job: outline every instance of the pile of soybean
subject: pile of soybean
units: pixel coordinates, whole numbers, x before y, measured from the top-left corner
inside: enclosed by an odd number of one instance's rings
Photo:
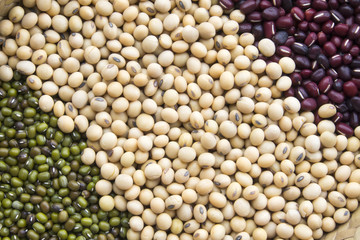
[[[356,128],[353,136],[338,135],[331,119],[336,113],[336,108],[330,104],[323,105],[318,113],[323,120],[314,125],[314,113],[300,111],[300,102],[294,97],[282,97],[291,86],[291,80],[287,75],[292,73],[296,67],[292,58],[284,57],[277,63],[269,60],[275,53],[275,44],[269,39],[256,40],[251,33],[238,34],[239,25],[246,17],[238,10],[225,13],[216,0],[156,0],[152,1],[122,0],[55,0],[22,0],[22,6],[13,7],[6,19],[0,22],[1,45],[0,58],[0,76],[2,81],[11,82],[14,68],[27,76],[26,81],[29,88],[44,93],[39,99],[39,109],[58,118],[57,125],[63,132],[71,134],[76,131],[85,136],[87,147],[82,149],[80,160],[87,165],[96,164],[102,177],[93,187],[100,196],[98,203],[102,211],[112,213],[114,209],[130,212],[128,239],[213,239],[259,240],[272,239],[318,239],[349,219],[352,211],[357,210],[360,191],[360,162],[359,147],[360,127]]]
[[[99,167],[82,165],[80,152],[87,146],[77,131],[67,134],[62,133],[57,127],[57,118],[52,114],[40,112],[38,99],[41,95],[41,91],[32,91],[26,86],[25,80],[15,71],[14,79],[7,83],[1,81],[0,90],[0,191],[0,239],[5,240],[15,240],[26,239],[30,240],[65,239],[76,240],[95,239],[99,240],[114,239],[125,239],[130,215],[116,210],[105,212],[100,209],[98,203],[98,196],[94,189],[99,177]]]

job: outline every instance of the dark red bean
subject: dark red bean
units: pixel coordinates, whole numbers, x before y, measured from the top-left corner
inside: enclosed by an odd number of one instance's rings
[[[353,45],[353,41],[349,39],[344,39],[341,44],[340,48],[343,53],[345,53],[349,52],[351,48]]]
[[[339,103],[341,104],[336,105],[337,111],[344,114],[345,113],[349,111],[349,110],[346,104],[344,103]]]
[[[313,72],[311,69],[303,69],[302,71],[301,69],[300,75],[301,75],[303,79],[307,79],[310,78]]]
[[[310,8],[306,10],[305,13],[305,20],[309,22],[313,21],[313,18],[316,13],[316,10],[311,8]]]
[[[322,118],[319,116],[318,112],[315,112],[314,117],[314,122],[316,125],[319,124],[320,121],[322,121]]]
[[[255,11],[247,15],[247,19],[252,23],[257,23],[261,22],[262,18],[261,13],[257,11]]]
[[[341,23],[337,24],[334,28],[334,33],[338,36],[343,37],[347,35],[349,28],[349,26],[343,23]]]
[[[322,29],[321,30],[326,34],[331,34],[334,29],[335,25],[335,23],[333,21],[329,20],[322,25]]]
[[[308,34],[300,30],[299,30],[295,32],[294,37],[297,42],[304,42],[304,41],[308,35]]]
[[[347,66],[341,66],[337,68],[337,70],[339,78],[343,80],[343,81],[347,81],[351,80],[351,69]]]
[[[351,51],[349,51],[352,56],[355,57],[359,56],[360,50],[360,48],[356,45],[355,45],[349,50]]]
[[[291,81],[292,79],[292,84],[293,86],[297,86],[301,84],[302,80],[302,78],[300,74],[296,72],[292,73],[290,76]],[[360,84],[360,81],[359,82]]]
[[[316,98],[317,104],[319,106],[321,106],[330,102],[328,97],[326,96],[328,95],[322,94],[320,95]]]
[[[359,126],[359,117],[358,113],[354,112],[351,112],[350,114],[349,125],[353,128],[357,128],[355,127]]]
[[[293,36],[289,36],[284,45],[288,47],[291,47],[295,42],[295,38]]]
[[[259,8],[262,10],[264,10],[268,8],[273,7],[271,2],[266,0],[262,0],[259,5]]]
[[[353,81],[348,81],[343,84],[343,91],[345,95],[349,97],[353,97],[358,94],[358,89],[356,85]]]
[[[360,68],[360,59],[354,59],[350,65],[351,68]]]
[[[307,21],[303,21],[301,22],[297,25],[297,27],[298,29],[303,31],[307,31],[308,29],[308,22]]]
[[[350,117],[350,113],[349,112],[345,112],[343,113],[343,117],[342,121],[345,122],[349,121]]]
[[[352,63],[353,59],[352,55],[349,53],[345,54],[342,56],[343,63],[346,65],[348,65]]]
[[[356,68],[351,70],[351,75],[356,78],[360,78],[360,68]]]
[[[309,97],[308,92],[307,94],[306,90],[302,87],[301,86],[297,88],[295,92],[296,99],[297,98],[303,100]]]
[[[271,62],[277,62],[278,63],[280,59],[280,57],[276,55],[271,56],[269,59]]]
[[[344,97],[343,93],[338,92],[334,90],[330,90],[327,95],[331,101],[337,104],[339,104],[343,102],[344,101]]]
[[[285,46],[280,46],[276,48],[276,54],[282,57],[287,57],[291,56],[292,51],[291,50],[291,49]]]
[[[305,15],[303,11],[298,7],[293,7],[291,10],[291,16],[296,20],[300,22],[304,20],[305,19]]]
[[[335,10],[330,10],[331,18],[335,23],[345,23],[345,19],[344,17],[339,11]]]
[[[340,66],[342,63],[342,56],[338,54],[335,55],[329,58],[329,62],[331,66],[331,67],[335,68]]]
[[[343,117],[343,114],[339,112],[338,112],[332,117],[331,121],[332,119],[332,122],[336,123],[335,124],[342,121]]]
[[[319,91],[322,93],[327,93],[332,87],[334,82],[333,81],[331,77],[327,76],[325,77],[321,80],[320,81],[318,85]]]
[[[315,99],[313,98],[308,98],[302,101],[301,102],[301,109],[304,111],[312,111],[316,109],[317,107],[317,103]]]
[[[276,32],[272,39],[275,44],[277,45],[281,45],[285,44],[286,40],[288,39],[288,35],[286,31],[279,31],[277,32]]]
[[[318,43],[321,45],[325,44],[327,41],[327,37],[325,33],[323,32],[318,32],[317,36],[318,40]]]
[[[320,66],[325,69],[328,69],[330,66],[328,58],[323,54],[319,54],[317,58],[317,60]]]
[[[344,82],[340,79],[336,79],[334,82],[333,87],[333,89],[339,92],[340,92],[342,91]]]
[[[313,60],[317,59],[320,54],[322,54],[322,50],[318,45],[314,45],[310,47],[309,50],[308,57]]]
[[[333,35],[330,40],[335,46],[337,48],[339,48],[341,45],[343,39],[340,37]]]
[[[360,26],[357,24],[352,24],[349,29],[348,34],[348,38],[353,40],[354,39],[358,39],[360,36]]]
[[[285,16],[283,16],[279,18],[276,21],[276,27],[280,29],[287,29],[293,26],[293,21],[291,17]]]
[[[245,14],[249,14],[253,12],[257,7],[256,1],[250,0],[246,1],[244,1],[240,4],[239,8],[241,12]]]
[[[295,92],[294,88],[292,88],[288,89],[288,90],[284,92],[284,96],[287,97],[291,97],[295,96]]]
[[[360,78],[352,78],[352,80],[350,81],[354,82],[354,83],[359,90],[360,88]]]
[[[342,4],[341,6],[340,4],[338,11],[344,16],[350,16],[354,14],[354,10],[350,5],[346,4]]]
[[[275,0],[271,1],[273,5],[274,6],[279,8],[281,6],[282,2],[281,0]]]
[[[309,8],[311,5],[311,0],[296,0],[296,6],[300,8],[305,9]]]
[[[296,31],[296,30],[295,26],[292,26],[286,30],[289,35],[294,35]]]
[[[311,64],[308,58],[304,56],[296,55],[294,58],[295,63],[299,69],[307,69],[311,68]]]
[[[310,22],[309,25],[309,30],[313,32],[319,32],[321,31],[321,27],[318,23],[312,22]]]
[[[329,20],[331,16],[330,12],[329,12],[325,10],[321,10],[323,11],[318,11],[313,17],[313,21],[317,23],[323,23]]]
[[[267,38],[271,38],[275,35],[276,31],[275,24],[273,21],[268,21],[263,24],[264,32],[264,36]]]
[[[324,45],[324,52],[327,56],[331,56],[335,54],[337,50],[335,45],[333,44],[335,43],[330,42],[326,42]]]
[[[228,10],[233,8],[234,6],[234,2],[231,0],[221,0],[219,1],[220,7],[221,5],[224,9]]]
[[[319,89],[316,83],[311,81],[304,84],[304,87],[308,94],[312,97],[316,97],[320,95]]]
[[[313,45],[316,41],[317,40],[317,36],[316,33],[312,32],[310,33],[309,33],[304,41],[305,44],[309,47]]]
[[[336,0],[329,0],[329,5],[331,9],[338,9],[339,5],[338,1]]]
[[[252,24],[250,23],[240,23],[239,26],[239,34],[241,34],[247,32],[251,32],[252,28]]]
[[[263,38],[264,34],[264,30],[262,24],[257,24],[253,26],[251,31],[257,41],[258,41]]]
[[[353,134],[354,133],[352,128],[347,124],[342,122],[338,122],[340,123],[336,124],[336,131],[341,134],[346,136],[347,137],[351,137]]]
[[[270,21],[272,21],[276,20],[280,16],[278,8],[274,7],[268,7],[263,10],[262,15],[263,19]]]
[[[345,103],[347,106],[349,110],[348,113],[351,113],[349,112],[354,111],[354,107],[351,101],[351,99],[346,99]],[[349,116],[350,118],[350,115]]]
[[[350,0],[348,1],[353,8],[354,6],[354,8],[359,6],[360,2],[359,0]]]
[[[331,77],[333,78],[331,79],[337,79],[338,78],[338,74],[336,70],[333,68],[327,70],[327,75]]]
[[[328,7],[328,5],[326,1],[324,0],[313,0],[312,3],[312,7],[317,10],[326,10]]]
[[[279,15],[281,16],[285,16],[286,14],[286,10],[285,12],[284,8],[279,8]]]
[[[322,80],[325,76],[325,74],[326,74],[324,69],[322,68],[317,69],[316,71],[312,72],[311,76],[311,80],[315,82],[318,82]]]

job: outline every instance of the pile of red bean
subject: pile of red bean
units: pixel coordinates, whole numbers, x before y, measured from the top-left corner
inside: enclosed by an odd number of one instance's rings
[[[291,76],[292,88],[287,91],[286,96],[294,96],[301,101],[301,107],[303,111],[313,111],[315,115],[315,124],[322,120],[317,113],[318,108],[327,103],[333,103],[337,108],[337,113],[332,119],[336,126],[338,132],[347,136],[353,135],[353,129],[359,125],[360,119],[360,55],[360,0],[298,0],[294,1],[288,0],[250,0],[244,1],[220,0],[222,6],[226,9],[236,8],[246,15],[246,20],[240,24],[239,34],[251,31],[258,41],[264,37],[272,39],[276,45],[276,55],[267,60],[277,62],[282,57],[291,57],[296,62],[296,70]]]

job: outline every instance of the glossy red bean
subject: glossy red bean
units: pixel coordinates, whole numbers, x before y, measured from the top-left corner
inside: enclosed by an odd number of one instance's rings
[[[305,100],[303,99],[309,98],[309,96],[305,89],[303,88],[305,87],[301,87],[301,86],[297,88],[296,87],[295,93],[295,97],[300,100]]]
[[[265,37],[270,39],[274,36],[276,32],[275,23],[272,21],[268,21],[263,24],[264,31],[264,35]]]
[[[329,0],[329,2],[328,3],[331,9],[338,9],[339,5],[338,1],[336,0]]]
[[[342,60],[345,65],[348,65],[352,63],[353,59],[352,55],[350,53],[346,53],[348,54],[344,54],[342,57]]]
[[[274,0],[272,1],[271,1],[273,5],[274,6],[279,8],[280,7],[281,7],[283,1],[279,0]]]
[[[341,134],[346,136],[347,137],[351,137],[353,134],[354,133],[352,128],[347,124],[342,122],[338,122],[340,123],[336,124],[336,131]]]
[[[356,85],[353,81],[348,81],[343,84],[343,91],[345,95],[349,97],[353,97],[357,95],[358,93],[358,89]]]
[[[324,45],[324,53],[328,56],[333,56],[336,52],[337,50],[335,44],[331,42],[326,42]]]
[[[321,29],[323,33],[324,32],[326,34],[331,34],[334,29],[335,25],[335,23],[333,21],[329,20],[323,24]]]
[[[292,88],[288,89],[288,90],[284,92],[284,96],[287,97],[294,97],[295,96],[295,92],[294,88]]]
[[[348,34],[348,38],[353,40],[354,39],[358,39],[360,36],[360,26],[357,24],[352,24],[349,29]]]
[[[335,68],[340,66],[342,63],[342,56],[338,54],[335,55],[329,58],[329,62],[331,66],[331,67]]]
[[[249,14],[253,12],[257,8],[257,4],[256,1],[252,0],[247,0],[249,1],[244,1],[240,4],[239,8],[241,12],[245,14]]]
[[[291,27],[286,30],[289,35],[294,35],[296,31],[296,30],[295,26],[293,26]]]
[[[300,8],[305,9],[309,8],[311,5],[311,0],[296,0],[296,6]]]
[[[264,10],[268,8],[273,7],[271,2],[266,0],[262,0],[259,4],[259,6],[260,10]]]
[[[331,101],[337,104],[339,104],[343,102],[344,101],[344,97],[343,93],[338,92],[334,90],[330,90],[327,95]]]
[[[307,46],[303,43],[299,42],[295,42],[292,46],[292,51],[293,49],[294,53],[302,55],[307,55],[307,54],[309,50]]]
[[[301,109],[304,111],[312,111],[316,109],[317,107],[317,103],[315,99],[313,98],[308,98],[302,101],[301,102]]]
[[[319,23],[323,23],[329,20],[331,16],[330,12],[329,12],[325,10],[321,10],[323,11],[318,11],[318,12],[314,14],[313,19],[314,22]]]
[[[317,40],[317,36],[316,33],[312,32],[308,34],[304,41],[305,44],[309,47],[313,45],[316,41]]]
[[[294,37],[297,42],[304,42],[304,41],[306,38],[308,34],[303,31],[299,30],[298,30],[294,33]]]
[[[293,86],[299,86],[301,84],[302,80],[302,78],[300,74],[296,72],[295,72],[291,74],[290,77]],[[359,82],[360,84],[360,81]]]
[[[355,45],[349,50],[351,51],[349,51],[352,56],[355,57],[359,56],[360,50],[360,48],[356,45]]]
[[[334,82],[333,87],[333,89],[339,92],[341,92],[343,88],[344,81],[340,79],[336,79]]]
[[[349,39],[344,39],[341,44],[340,47],[341,51],[344,53],[345,53],[349,52],[351,48],[353,45],[353,41]]]
[[[343,113],[343,117],[342,121],[344,122],[348,122],[350,118],[350,113],[349,112],[345,112]]]
[[[288,47],[291,47],[295,42],[295,38],[293,36],[289,36],[284,45]]]
[[[277,56],[278,55],[274,55],[272,56],[268,59],[272,62],[274,62],[278,63],[281,57]]]
[[[316,98],[317,105],[320,106],[321,106],[330,102],[329,98],[326,96],[328,95],[322,94],[320,95]]]
[[[257,11],[255,11],[247,15],[247,19],[252,23],[257,23],[261,22],[262,18],[261,13]]]
[[[345,23],[350,26],[355,23],[356,23],[354,19],[354,16],[351,16],[345,19]]]
[[[358,89],[360,89],[360,78],[352,78],[352,80],[351,81],[355,84]]]
[[[345,23],[345,19],[344,17],[339,11],[335,10],[330,10],[331,18],[335,23]]]
[[[309,22],[313,21],[313,18],[317,11],[316,10],[312,8],[309,8],[304,12],[305,16],[305,20]]]
[[[343,119],[343,114],[339,112],[338,112],[332,117],[331,121],[332,119],[332,122],[336,123],[335,124],[342,121]]]
[[[357,128],[355,127],[359,126],[359,117],[358,113],[354,112],[351,112],[350,114],[349,125],[353,128]]]
[[[337,105],[336,104],[337,111],[343,114],[344,114],[349,111],[349,109],[345,103],[341,103]]]
[[[323,0],[313,0],[312,3],[312,5],[311,5],[314,9],[319,10],[326,10],[328,8],[328,4],[327,1]]]
[[[239,34],[241,34],[247,32],[251,32],[252,28],[252,24],[250,23],[240,23],[239,26]]]
[[[327,41],[327,37],[325,33],[323,32],[318,32],[317,35],[319,45],[322,45],[326,43]]]
[[[253,26],[251,32],[254,36],[256,38],[254,39],[258,41],[262,39],[264,35],[264,31],[263,26],[262,24],[257,24]]]
[[[291,56],[292,51],[291,50],[291,49],[285,46],[280,46],[276,48],[276,54],[279,56],[283,57],[287,57]]]
[[[320,123],[319,122],[323,119],[319,116],[318,112],[315,112],[314,115],[314,122],[316,125]]]
[[[282,29],[287,29],[293,26],[294,22],[293,24],[293,19],[291,17],[285,16],[281,16],[283,17],[278,18],[275,23],[277,28]]]
[[[343,23],[338,23],[334,28],[334,33],[338,36],[343,37],[347,35],[349,28],[349,26]]]
[[[231,0],[221,0],[219,1],[220,7],[221,5],[224,9],[228,10],[233,8],[234,6],[234,2]]]
[[[326,73],[328,76],[332,77],[332,79],[337,79],[338,78],[338,74],[336,70],[332,68],[330,69],[328,69]]]
[[[310,78],[313,72],[311,69],[303,69],[302,71],[301,69],[300,75],[301,75],[303,79],[307,79]]]
[[[344,16],[350,16],[354,14],[354,10],[350,5],[346,4],[341,4],[338,9],[339,12]]]
[[[334,35],[333,35],[330,40],[335,46],[337,48],[339,48],[341,45],[343,39],[341,37]]]
[[[291,15],[293,18],[295,20],[300,22],[304,20],[305,19],[305,15],[303,11],[298,7],[293,7],[291,10]]]
[[[303,21],[299,23],[298,22],[297,28],[300,30],[304,31],[308,31],[308,22],[307,21]]]
[[[304,84],[304,87],[308,94],[312,97],[316,97],[320,95],[319,89],[316,83],[312,82],[306,82],[308,83]]]
[[[351,70],[351,75],[356,78],[360,78],[360,68],[356,68]]]
[[[309,30],[313,32],[320,32],[321,30],[321,25],[317,23],[313,22],[310,22],[309,25]]]
[[[334,82],[333,81],[331,77],[327,76],[320,80],[320,81],[318,85],[319,91],[322,93],[327,93],[332,87]]]
[[[272,21],[276,20],[280,16],[278,8],[274,7],[268,7],[263,10],[262,15],[263,19],[270,21]]]
[[[360,59],[354,59],[350,65],[351,68],[360,68]]]
[[[325,74],[326,74],[324,69],[322,68],[320,68],[315,71],[311,73],[311,80],[315,82],[318,82],[322,80],[325,76]]]

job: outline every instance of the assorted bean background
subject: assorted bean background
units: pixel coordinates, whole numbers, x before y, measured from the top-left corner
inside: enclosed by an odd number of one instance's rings
[[[0,21],[0,61],[2,137],[0,156],[1,185],[4,228],[0,229],[1,239],[18,239],[10,234],[17,230],[21,239],[123,239],[176,239],[318,239],[350,219],[352,211],[357,210],[360,191],[360,134],[358,108],[359,66],[360,1],[272,1],[158,0],[152,1],[120,0],[23,0],[20,5],[11,9],[6,19]],[[45,114],[12,106],[11,97],[24,90],[34,93],[38,99],[31,100],[32,107]],[[9,146],[14,133],[29,138],[27,147]],[[26,114],[26,127],[10,129],[21,120],[20,114]],[[36,165],[29,166],[22,162],[24,153]],[[57,143],[50,155],[52,139],[51,130]],[[31,171],[35,166],[36,170],[25,179],[25,171]],[[28,209],[24,214],[18,213],[22,205]],[[20,74],[25,75],[23,83],[19,83]],[[41,146],[49,142],[48,151]]]

